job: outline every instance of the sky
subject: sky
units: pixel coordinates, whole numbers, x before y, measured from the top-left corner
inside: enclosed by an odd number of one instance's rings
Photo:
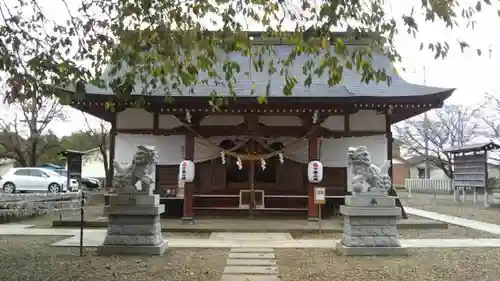
[[[500,18],[497,14],[498,7],[493,6],[482,9],[484,10],[475,17],[477,24],[474,30],[463,27],[451,30],[438,23],[427,23],[419,22],[419,31],[416,39],[409,35],[403,30],[396,38],[396,47],[402,58],[402,63],[395,66],[400,70],[399,74],[410,83],[457,89],[447,103],[464,104],[472,106],[482,103],[485,93],[496,95],[500,96],[500,87],[497,82],[498,73],[497,68],[500,64],[500,36],[496,36],[492,30],[492,26],[500,26]],[[49,128],[59,135],[69,135],[73,131],[87,128],[85,118],[80,111],[70,108],[66,108],[70,120],[65,123],[55,122],[49,125]],[[449,42],[452,48],[446,58],[435,60],[432,54],[427,50],[420,51],[420,41],[434,41],[443,40]],[[387,13],[396,15],[409,14],[413,4],[421,1],[388,0],[385,4]],[[58,10],[59,1],[51,1],[45,0],[45,11],[56,20],[65,20],[64,15]],[[454,43],[458,39],[465,40],[473,47],[464,53],[459,50],[458,45]],[[86,118],[91,127],[97,127],[99,123],[98,119],[90,116]],[[459,0],[461,6],[475,6],[477,1],[465,0]],[[476,48],[482,48],[482,56],[477,55]]]

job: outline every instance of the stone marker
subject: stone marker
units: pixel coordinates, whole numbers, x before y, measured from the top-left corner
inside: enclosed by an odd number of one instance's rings
[[[160,214],[164,212],[164,205],[160,205],[160,200],[159,195],[153,193],[154,188],[153,173],[158,159],[155,149],[143,146],[139,146],[132,163],[129,167],[123,168],[115,162],[115,167],[118,171],[115,181],[115,185],[116,195],[109,197],[109,205],[105,207],[105,212],[108,216],[108,228],[106,237],[102,245],[97,248],[97,253],[101,255],[162,255],[166,249],[168,244],[162,235],[161,231]],[[140,183],[140,189],[136,188],[136,183]]]
[[[401,247],[398,236],[396,224],[397,220],[401,217],[401,209],[395,205],[395,198],[388,195],[387,191],[391,188],[391,181],[386,171],[388,167],[387,163],[380,167],[371,164],[370,155],[364,146],[354,149],[350,149],[348,156],[349,163],[353,168],[353,184],[355,191],[352,196],[346,196],[345,201],[345,205],[340,207],[340,211],[344,218],[344,233],[342,239],[336,246],[336,250],[345,255],[358,255],[362,256],[373,255],[402,255],[406,254],[406,249]]]

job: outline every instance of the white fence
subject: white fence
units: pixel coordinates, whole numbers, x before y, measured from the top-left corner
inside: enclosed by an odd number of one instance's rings
[[[405,189],[410,193],[419,193],[440,194],[453,194],[453,180],[447,179],[405,179]]]

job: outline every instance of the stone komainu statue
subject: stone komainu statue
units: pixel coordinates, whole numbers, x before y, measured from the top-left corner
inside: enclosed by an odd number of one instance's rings
[[[353,191],[358,193],[361,192],[387,192],[391,189],[392,185],[391,179],[388,173],[391,163],[387,160],[383,165],[379,167],[371,163],[371,157],[366,147],[362,146],[355,148],[349,148],[348,153],[348,163],[352,168],[353,177],[352,181],[353,187]]]
[[[131,165],[125,167],[114,161],[114,168],[116,172],[113,183],[113,187],[117,193],[124,192],[147,192],[152,191],[154,180],[152,175],[155,169],[159,159],[158,155],[155,149],[147,146],[139,145],[136,152],[134,153]],[[140,183],[140,187],[135,187],[138,181]]]

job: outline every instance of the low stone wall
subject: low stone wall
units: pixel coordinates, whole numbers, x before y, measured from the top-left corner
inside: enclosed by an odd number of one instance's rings
[[[25,217],[39,216],[80,209],[81,203],[80,194],[40,194],[35,193],[31,194],[0,194],[0,222],[6,222]]]

